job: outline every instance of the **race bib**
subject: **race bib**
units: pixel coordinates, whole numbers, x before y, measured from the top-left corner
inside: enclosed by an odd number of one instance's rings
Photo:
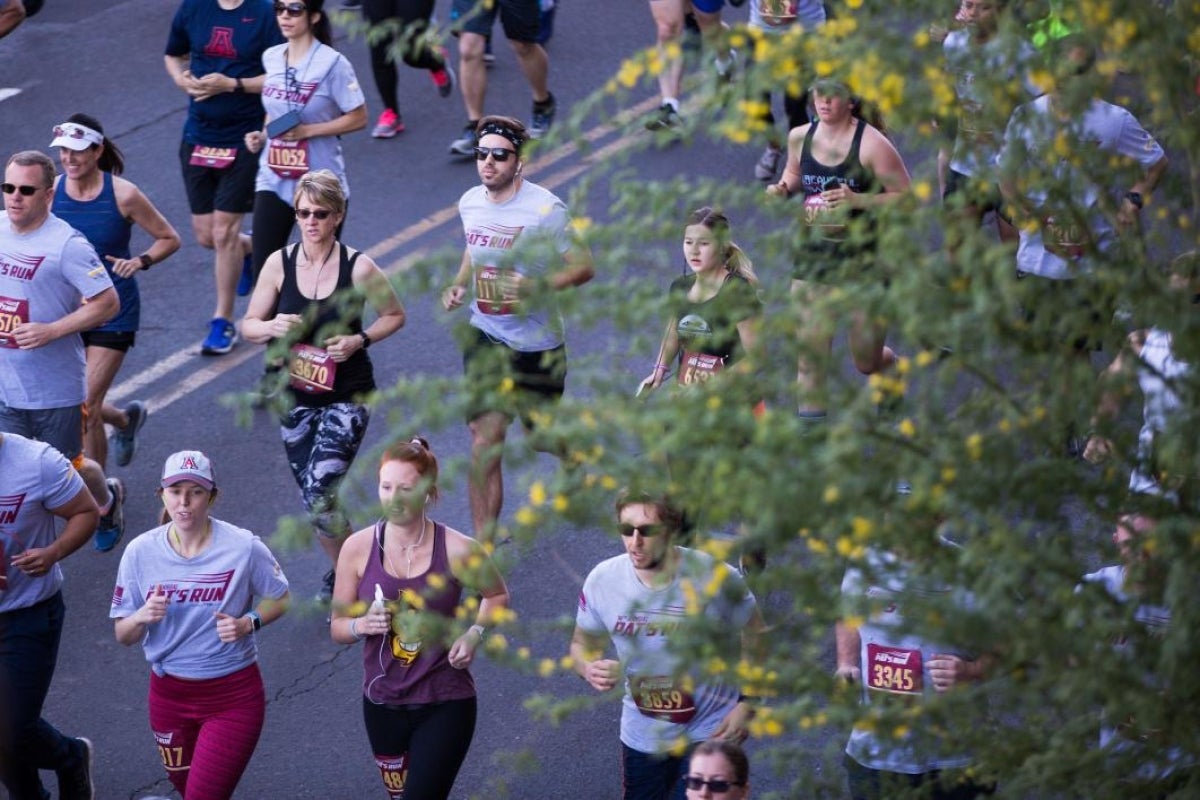
[[[231,147],[218,148],[201,145],[196,145],[193,150],[189,161],[190,165],[218,169],[226,169],[234,163],[238,149]]]
[[[502,280],[508,275],[520,275],[512,270],[506,270],[490,266],[478,269],[475,274],[475,290],[479,309],[481,313],[491,315],[511,315],[518,312],[519,307],[519,298],[513,295],[507,295]]]
[[[682,689],[669,675],[634,679],[631,683],[631,692],[635,705],[642,714],[648,717],[682,725],[692,720],[696,714],[695,701],[691,693]]]
[[[276,139],[271,139],[268,148],[268,167],[280,177],[288,179],[298,178],[309,171],[309,145],[307,140],[293,142]]]
[[[923,664],[920,650],[888,647],[869,642],[867,646],[867,660],[868,674],[866,680],[868,688],[893,694],[912,695],[920,695],[923,691]]]
[[[19,346],[12,334],[18,326],[29,321],[29,304],[27,299],[17,299],[0,296],[0,347],[16,350]]]
[[[1045,221],[1042,236],[1045,249],[1053,254],[1065,259],[1074,260],[1081,258],[1085,253],[1087,246],[1087,231],[1085,226],[1076,222],[1066,221],[1059,223],[1054,216],[1048,216]]]
[[[845,212],[831,208],[819,194],[805,195],[804,204],[804,221],[815,233],[820,238],[832,241],[844,241],[847,235],[847,217]]]
[[[797,16],[798,0],[757,0],[760,15],[764,23],[770,26],[783,26],[793,23]]]
[[[377,765],[380,771],[382,780],[390,798],[397,800],[403,797],[407,776],[407,752],[398,756],[375,756]]]
[[[718,356],[684,351],[681,368],[678,373],[679,384],[686,385],[705,382],[715,374],[721,371],[725,360]]]
[[[977,143],[996,141],[998,132],[983,118],[984,112],[984,106],[980,103],[969,101],[963,101],[959,117],[959,134],[966,139]]]
[[[0,592],[6,591],[8,588],[7,572],[9,561],[6,554],[3,540],[0,540]]]
[[[289,386],[294,389],[311,394],[318,394],[332,391],[336,378],[337,364],[326,350],[306,344],[296,344],[290,349],[289,368]]]

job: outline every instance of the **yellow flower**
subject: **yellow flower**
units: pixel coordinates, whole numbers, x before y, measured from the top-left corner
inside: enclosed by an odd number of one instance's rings
[[[504,377],[500,385],[498,391],[502,394],[508,394],[513,392],[515,388],[515,381],[510,377]]]
[[[556,663],[553,659],[545,658],[540,661],[537,670],[540,677],[545,678],[549,678],[554,672],[556,668]]]
[[[431,589],[440,590],[446,586],[446,580],[443,575],[431,572],[426,575],[426,582]]]
[[[922,202],[927,202],[932,195],[932,187],[928,181],[918,181],[911,185],[914,193],[914,195]]]
[[[561,493],[555,495],[552,505],[555,512],[562,513],[567,510],[569,503],[567,497]]]
[[[906,418],[899,423],[898,428],[899,433],[906,438],[911,438],[915,436],[916,430],[915,425],[911,419],[912,418]]]
[[[572,218],[570,225],[573,232],[577,235],[582,235],[588,231],[592,226],[593,223],[590,217],[582,216]]]
[[[531,485],[529,495],[532,506],[539,507],[545,504],[547,497],[545,486],[541,481],[536,481]]]
[[[928,366],[935,361],[936,357],[931,351],[923,350],[917,354],[916,359],[917,366],[923,368]]]
[[[973,433],[966,439],[966,446],[969,457],[974,461],[980,460],[982,453],[982,436],[978,433]]]
[[[617,75],[617,81],[626,88],[631,88],[637,83],[644,71],[643,66],[639,63],[633,60],[627,60],[622,63]]]
[[[717,395],[711,395],[708,399],[706,404],[708,409],[714,411],[718,410],[722,405],[721,397]],[[747,133],[744,141],[749,141],[749,134]]]
[[[538,516],[534,510],[526,506],[524,506],[517,511],[514,517],[516,521],[519,525],[528,527],[533,525],[537,522]]]
[[[823,495],[823,501],[827,504],[832,504],[838,501],[840,494],[838,487],[834,485],[830,485],[825,488]]]
[[[861,541],[869,537],[873,530],[873,524],[871,520],[860,516],[855,516],[852,520],[852,535],[856,540]]]

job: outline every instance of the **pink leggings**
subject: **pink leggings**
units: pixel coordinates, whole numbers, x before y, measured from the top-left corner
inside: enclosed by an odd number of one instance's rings
[[[149,697],[150,724],[168,777],[184,800],[229,800],[253,754],[262,729],[265,715],[265,693],[261,675],[255,663],[234,673],[216,679],[190,680],[151,674]]]

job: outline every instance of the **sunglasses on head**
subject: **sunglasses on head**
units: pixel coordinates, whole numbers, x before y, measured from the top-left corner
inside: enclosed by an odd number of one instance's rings
[[[334,212],[327,209],[296,209],[296,217],[301,220],[307,220],[310,216],[320,221],[323,221],[330,217]]]
[[[622,537],[629,537],[633,536],[635,532],[639,532],[644,537],[653,537],[662,534],[667,530],[667,526],[662,523],[653,523],[637,525],[637,526],[622,523],[617,526],[618,531]]]
[[[4,183],[0,185],[0,190],[5,194],[11,195],[15,192],[19,192],[23,196],[27,197],[31,196],[44,187],[25,185],[16,185],[9,183]]]
[[[292,18],[297,18],[303,15],[307,12],[307,5],[297,2],[288,3],[276,2],[274,5],[274,11],[277,16],[281,15],[285,15]]]
[[[84,131],[76,126],[66,127],[60,125],[53,128],[53,134],[55,138],[68,137],[78,139],[84,139]]]
[[[717,779],[711,780],[705,780],[699,777],[687,776],[683,780],[687,789],[691,791],[701,791],[706,785],[713,794],[724,794],[730,790],[733,786],[742,786],[743,782],[721,780]]]
[[[474,150],[477,161],[485,161],[490,154],[496,162],[502,163],[507,161],[512,154],[517,151],[506,148],[495,148],[475,147]]]

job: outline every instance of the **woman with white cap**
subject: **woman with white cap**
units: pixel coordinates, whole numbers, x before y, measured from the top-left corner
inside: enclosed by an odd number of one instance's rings
[[[133,457],[137,433],[146,417],[146,408],[136,400],[121,410],[103,403],[129,348],[133,346],[140,319],[140,298],[135,275],[172,255],[181,245],[179,234],[135,184],[123,178],[124,157],[117,145],[106,137],[97,119],[84,114],[75,114],[53,129],[52,148],[58,148],[63,174],[55,180],[52,212],[84,235],[105,264],[121,302],[119,314],[100,327],[83,333],[87,363],[87,412],[84,444],[85,454],[105,468],[109,446],[104,436],[106,422],[114,428],[113,445],[117,466],[126,466]],[[138,256],[131,255],[130,238],[135,224],[153,239],[150,247]]]
[[[122,557],[110,611],[117,641],[128,646],[140,642],[152,669],[149,693],[149,720],[167,776],[182,797],[230,798],[256,747],[265,716],[265,689],[256,661],[255,634],[283,614],[289,603],[288,582],[267,546],[253,533],[209,516],[218,493],[211,460],[201,451],[189,450],[171,454],[164,466],[159,493],[169,522],[142,534],[129,544]]]

